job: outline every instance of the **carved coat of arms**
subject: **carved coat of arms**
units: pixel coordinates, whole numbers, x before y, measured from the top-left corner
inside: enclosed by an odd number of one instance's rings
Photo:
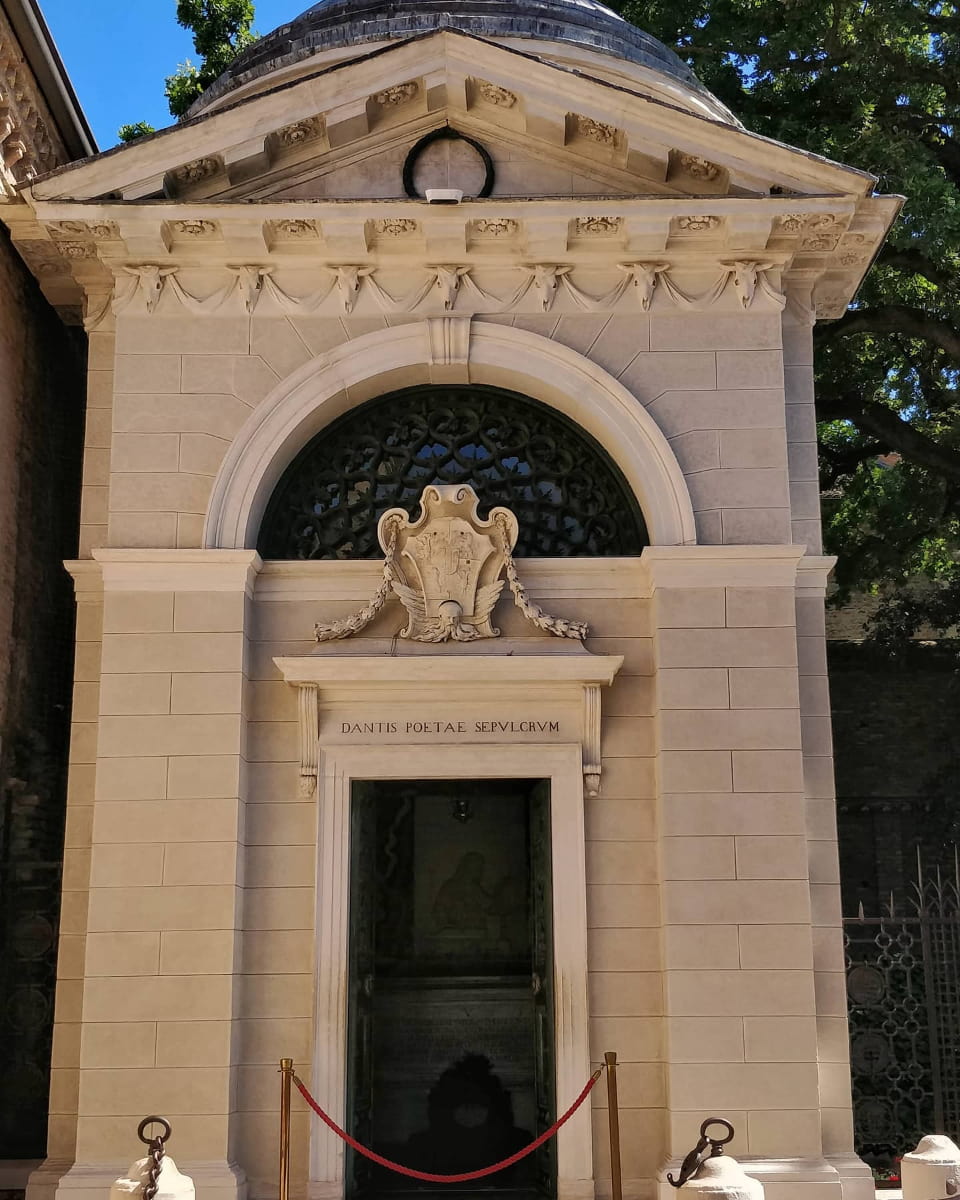
[[[531,622],[554,635],[582,640],[587,634],[587,625],[549,616],[529,600],[518,577],[512,554],[518,535],[517,517],[506,507],[493,508],[486,520],[477,516],[478,496],[469,485],[430,485],[422,492],[420,517],[412,523],[405,509],[394,508],[383,514],[378,525],[378,537],[384,553],[383,582],[371,602],[353,616],[332,624],[316,626],[316,640],[324,641],[347,637],[368,625],[380,611],[391,592],[403,603],[408,623],[399,636],[422,642],[468,641],[500,636],[490,618],[506,582],[516,604]]]

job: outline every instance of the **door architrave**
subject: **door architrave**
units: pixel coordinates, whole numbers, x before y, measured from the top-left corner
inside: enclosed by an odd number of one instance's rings
[[[316,976],[312,1088],[319,1103],[340,1124],[346,1119],[350,806],[353,780],[393,780],[527,778],[549,780],[551,792],[551,838],[553,881],[556,1089],[558,1108],[563,1108],[580,1092],[590,1072],[587,990],[587,933],[582,752],[579,743],[407,746],[354,744],[320,748],[318,800],[319,821],[316,902]],[[592,1125],[583,1113],[558,1134],[558,1200],[594,1200]],[[311,1200],[343,1200],[345,1184],[345,1147],[318,1123],[311,1123],[309,1193]]]

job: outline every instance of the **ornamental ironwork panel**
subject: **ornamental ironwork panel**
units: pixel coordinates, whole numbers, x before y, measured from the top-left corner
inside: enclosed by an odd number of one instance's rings
[[[884,916],[870,918],[862,915],[844,922],[856,1150],[881,1178],[899,1175],[895,1161],[929,1132],[943,1132],[956,1139],[960,1131],[960,875],[955,866],[952,879],[918,873],[909,902],[898,912],[892,899]]]
[[[376,523],[388,508],[403,507],[415,518],[423,488],[430,484],[470,484],[478,494],[482,516],[498,504],[512,509],[520,523],[520,537],[514,554],[521,557],[597,557],[638,555],[648,541],[642,513],[623,475],[593,437],[550,407],[521,395],[488,386],[413,387],[378,398],[345,415],[318,434],[291,463],[274,491],[263,520],[258,547],[261,556],[272,559],[364,559],[380,557]]]

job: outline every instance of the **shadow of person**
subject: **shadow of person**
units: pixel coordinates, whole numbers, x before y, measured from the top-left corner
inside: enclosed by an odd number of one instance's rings
[[[428,1095],[428,1128],[411,1134],[405,1147],[404,1164],[419,1170],[439,1174],[460,1174],[484,1168],[511,1156],[533,1140],[533,1134],[515,1126],[510,1094],[492,1072],[492,1064],[485,1056],[469,1054],[443,1072]],[[533,1155],[513,1166],[465,1186],[522,1186],[533,1177]]]

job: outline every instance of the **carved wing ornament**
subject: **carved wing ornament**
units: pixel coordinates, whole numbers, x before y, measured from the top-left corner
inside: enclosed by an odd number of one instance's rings
[[[478,497],[470,485],[428,485],[420,496],[421,515],[413,522],[404,509],[389,509],[378,522],[378,538],[384,553],[383,579],[371,601],[356,613],[335,623],[315,625],[316,641],[321,642],[349,637],[369,625],[382,609],[391,592],[399,599],[407,613],[407,624],[399,636],[424,643],[463,642],[501,636],[492,623],[492,613],[506,582],[517,607],[531,624],[555,636],[583,640],[589,632],[586,624],[548,615],[530,600],[521,582],[512,554],[520,530],[515,514],[505,507],[493,508],[486,520],[477,516]]]

